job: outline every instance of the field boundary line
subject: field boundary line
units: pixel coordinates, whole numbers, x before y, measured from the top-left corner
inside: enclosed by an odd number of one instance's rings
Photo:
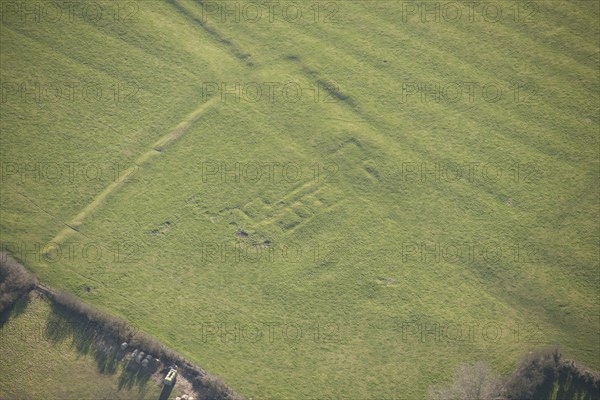
[[[166,134],[153,144],[151,149],[143,153],[134,161],[133,165],[123,172],[123,178],[113,182],[105,188],[102,192],[95,196],[94,200],[86,206],[74,217],[69,222],[65,223],[66,227],[57,234],[51,241],[51,243],[61,243],[68,237],[75,232],[79,232],[78,227],[82,224],[86,217],[90,215],[102,205],[108,197],[124,185],[137,169],[158,155],[169,146],[179,139],[201,116],[217,102],[218,97],[215,97],[209,101],[204,103],[190,114]]]

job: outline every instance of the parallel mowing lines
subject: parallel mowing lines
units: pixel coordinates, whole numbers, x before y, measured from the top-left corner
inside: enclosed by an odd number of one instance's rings
[[[440,119],[443,119],[470,111],[477,106],[472,106],[468,108],[461,110],[457,110]],[[451,53],[437,51],[441,58],[446,58],[449,56],[453,56],[456,61],[464,62],[464,60],[459,59]],[[513,124],[521,120],[521,118],[515,118],[510,114],[506,114],[506,118],[510,120]],[[365,113],[364,117],[372,126],[374,121],[368,116],[368,113]],[[339,36],[339,40],[336,40],[336,43],[346,43],[345,39]],[[347,51],[348,47],[344,46],[343,48],[346,53],[356,55],[356,53],[351,51]],[[553,109],[558,109],[559,106],[552,103],[547,105]],[[489,109],[489,105],[484,105],[480,105],[485,109]],[[493,76],[486,74],[486,78],[493,79]],[[411,30],[406,30],[406,34],[412,34]],[[439,122],[439,120],[429,122],[431,126],[435,122]],[[543,124],[542,126],[538,125],[542,131],[545,127]],[[444,106],[452,107],[452,104],[448,104]],[[542,148],[538,151],[545,153],[545,152]],[[381,21],[380,17],[373,16],[373,18],[377,18]],[[382,73],[388,74],[392,73],[386,71]],[[517,139],[521,141],[522,137]],[[530,142],[526,144],[531,145]],[[541,102],[544,99],[540,99]],[[445,57],[441,57],[443,55]]]
[[[415,32],[411,29],[406,29],[408,25],[402,29],[394,29],[393,34],[391,29],[386,30],[392,34],[398,35],[398,40],[406,39],[406,35],[411,36],[415,41],[422,40],[423,31],[419,32]],[[560,52],[555,49],[548,47],[547,43],[541,43],[519,31],[520,39],[526,39],[532,41],[533,45],[544,46],[545,49],[553,53],[554,58],[559,55],[564,55],[564,52]],[[354,46],[349,46],[346,38],[338,35],[335,40],[336,44],[345,43],[346,45],[342,47],[346,53],[355,58],[359,54],[354,50]],[[449,63],[456,65],[469,61],[455,55],[451,52],[444,51],[438,52],[440,59],[445,59],[449,56],[453,57],[455,62]],[[371,25],[376,26],[382,26],[386,22],[390,26],[396,27],[396,25],[390,25],[388,21],[376,14],[370,16],[379,22]],[[455,110],[441,119],[473,110],[477,106],[472,106],[465,109]],[[554,109],[561,110],[561,106],[553,103],[548,105]],[[578,65],[580,64],[585,68],[591,68],[586,65],[582,64],[577,60],[573,59],[569,59]],[[393,72],[383,71],[379,71],[385,74],[394,77]],[[482,75],[479,69],[472,70],[479,75]],[[494,79],[494,76],[487,74],[487,78],[490,80]],[[377,55],[373,53],[371,59],[378,59]],[[461,31],[464,37],[470,34],[467,32]],[[545,78],[551,78],[558,72],[556,72]],[[445,106],[453,108],[453,104],[446,104]],[[505,29],[505,33],[516,32],[512,30],[509,31]],[[430,121],[431,125],[439,120]],[[426,30],[426,27],[420,27],[421,30]],[[505,83],[510,85],[510,81]],[[470,65],[476,65],[471,62]],[[338,50],[341,48],[338,45]],[[551,94],[550,92],[547,97]]]
[[[70,222],[66,223],[67,227],[61,231],[52,239],[51,243],[61,243],[74,232],[78,232],[78,227],[82,224],[86,217],[96,210],[108,197],[119,189],[124,183],[128,181],[128,177],[132,176],[136,168],[148,162],[153,158],[158,155],[167,147],[176,141],[184,133],[210,108],[218,101],[218,96],[203,104],[188,116],[172,130],[165,135],[154,144],[151,149],[142,154],[134,161],[134,165],[126,170],[123,175],[123,179],[117,180],[106,187],[101,193],[96,196],[94,200],[81,210]]]

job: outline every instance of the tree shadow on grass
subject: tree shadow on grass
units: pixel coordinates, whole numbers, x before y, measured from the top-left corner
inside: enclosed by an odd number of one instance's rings
[[[131,359],[119,377],[118,388],[120,390],[124,388],[129,389],[133,388],[133,386],[139,386],[140,391],[144,389],[151,376],[151,372],[143,368],[132,360]]]
[[[52,311],[49,315],[45,325],[44,335],[47,340],[56,344],[64,342],[66,340],[71,340],[71,347],[75,349],[79,354],[88,355],[92,352],[93,339],[93,334],[89,335],[92,331],[88,327],[88,321],[84,318],[76,315],[72,313],[64,307],[58,304],[52,303]]]
[[[30,302],[30,297],[33,292],[27,292],[22,296],[4,309],[0,314],[0,330],[11,318],[15,318],[25,312]]]
[[[73,312],[62,305],[52,302],[52,311],[47,319],[44,331],[44,338],[56,344],[70,340],[70,347],[75,350],[79,355],[93,358],[99,373],[113,375],[118,372],[120,364],[122,368],[118,380],[118,391],[124,388],[129,389],[137,386],[141,396],[149,390],[146,386],[154,369],[145,369],[131,360],[126,366],[123,361],[127,353],[121,350],[117,339],[111,336],[102,334],[102,328],[99,324]],[[134,370],[128,365],[135,365]]]
[[[94,358],[96,362],[99,373],[109,374],[111,375],[116,373],[117,371],[119,361],[117,352],[112,346],[108,349],[94,349]]]

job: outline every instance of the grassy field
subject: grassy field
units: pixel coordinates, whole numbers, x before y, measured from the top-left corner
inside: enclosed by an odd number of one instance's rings
[[[2,244],[50,286],[65,289],[108,312],[120,315],[253,399],[308,398],[424,398],[430,385],[448,381],[456,364],[478,360],[488,361],[498,372],[509,372],[523,353],[546,345],[560,345],[566,354],[596,370],[600,368],[598,275],[599,3],[591,1],[522,1],[516,18],[513,2],[497,2],[503,17],[496,23],[478,7],[471,22],[464,2],[460,21],[449,23],[451,9],[422,23],[418,9],[397,1],[341,1],[314,5],[283,3],[271,22],[265,5],[257,22],[247,2],[218,2],[220,9],[192,0],[151,1],[98,3],[104,11],[96,22],[79,14],[54,22],[25,19],[11,7],[2,9],[0,74],[2,83],[1,126],[2,181],[0,230]],[[48,90],[35,93],[35,82],[45,84]],[[234,14],[220,14],[225,3]]]
[[[47,299],[41,298],[36,291],[19,301],[9,315],[3,315],[0,332],[0,349],[2,353],[0,396],[7,399],[34,398],[73,399],[158,399],[163,387],[150,379],[137,379],[112,358],[107,357],[102,348],[95,345],[86,332],[84,323],[52,305]]]

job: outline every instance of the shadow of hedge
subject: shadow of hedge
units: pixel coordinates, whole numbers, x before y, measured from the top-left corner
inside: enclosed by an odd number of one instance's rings
[[[137,385],[139,391],[143,393],[148,382],[154,370],[142,368],[137,363],[137,367],[134,371],[127,366],[134,361],[127,363],[123,362],[128,352],[121,350],[118,338],[112,336],[104,331],[102,326],[99,322],[91,321],[84,316],[76,314],[63,305],[52,302],[52,310],[45,324],[43,334],[45,339],[56,344],[70,341],[70,347],[81,356],[91,358],[94,362],[99,373],[113,375],[119,371],[119,363],[122,367],[119,374],[118,389],[126,388],[130,389]]]

